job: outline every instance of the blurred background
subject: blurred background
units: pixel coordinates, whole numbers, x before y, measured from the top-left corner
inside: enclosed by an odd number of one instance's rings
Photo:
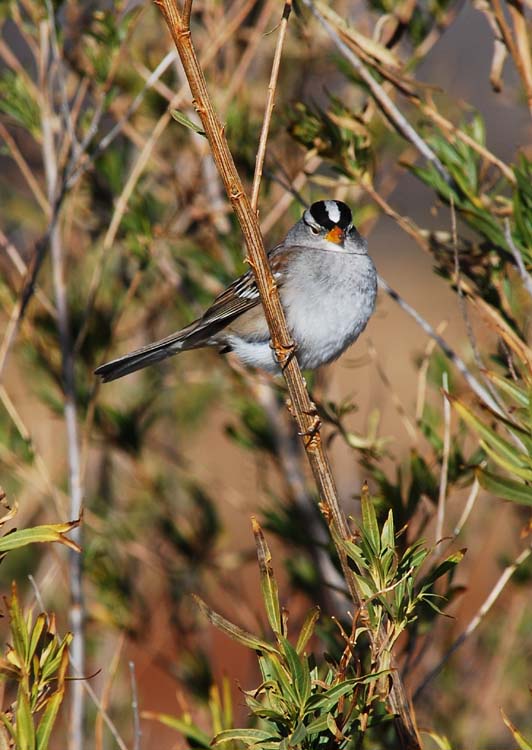
[[[168,334],[197,317],[224,285],[246,269],[241,237],[204,138],[171,117],[174,109],[197,123],[186,80],[160,12],[153,3],[14,0],[2,4],[0,50],[1,351],[0,461],[7,500],[18,503],[17,528],[72,519],[73,482],[78,482],[83,504],[82,553],[86,651],[84,673],[127,742],[132,734],[130,660],[134,661],[140,709],[177,715],[187,712],[209,734],[208,690],[227,679],[233,696],[236,727],[247,720],[242,693],[260,682],[255,656],[208,625],[190,598],[195,592],[229,619],[258,634],[265,629],[250,518],[257,515],[271,544],[283,602],[297,624],[314,601],[328,606],[314,549],[323,532],[307,467],[284,411],[283,385],[211,351],[193,351],[111,384],[99,385],[92,371],[102,362]],[[298,2],[288,23],[258,211],[268,247],[276,243],[311,201],[333,197],[349,202],[381,277],[437,331],[477,376],[501,355],[497,333],[458,292],[453,270],[449,201],[413,168],[426,162],[382,114],[331,38]],[[381,289],[376,313],[359,341],[336,363],[306,378],[319,406],[344,511],[356,519],[363,480],[383,511],[403,492],[408,535],[434,545],[444,432],[443,371],[452,393],[475,405],[470,386],[411,316]],[[494,3],[370,1],[334,3],[337,20],[390,54],[372,56],[350,38],[350,46],[409,80],[402,92],[378,70],[373,73],[424,139],[455,142],[422,107],[423,103],[478,141],[504,166],[530,159],[530,117],[523,78],[511,54],[497,73]],[[498,711],[502,706],[525,735],[532,732],[529,689],[532,642],[529,580],[521,568],[482,622],[414,701],[419,724],[449,738],[452,747],[484,750],[516,747]],[[399,652],[408,691],[413,695],[479,610],[505,568],[525,546],[526,509],[481,490],[458,537],[453,534],[473,487],[474,467],[483,460],[476,437],[452,411],[450,472],[444,526],[445,548],[468,550],[447,590],[446,616],[421,618]],[[194,0],[192,35],[240,174],[249,190],[282,8],[278,2]],[[69,557],[62,547],[30,547],[11,553],[1,566],[3,592],[15,578],[26,605],[35,599],[29,573],[62,632],[69,628]],[[493,247],[457,201],[462,272],[481,294],[488,286],[486,264],[502,274],[509,252],[497,266]],[[491,211],[481,193],[499,189],[505,172],[476,153],[475,176],[479,207]],[[187,747],[178,733],[154,720],[142,720],[142,747]],[[114,747],[99,710],[87,699],[86,747]],[[525,342],[531,302],[522,294],[513,310]],[[520,44],[518,11],[526,22],[529,7],[501,10]],[[504,284],[518,284],[512,270]],[[60,733],[50,747],[63,747]]]

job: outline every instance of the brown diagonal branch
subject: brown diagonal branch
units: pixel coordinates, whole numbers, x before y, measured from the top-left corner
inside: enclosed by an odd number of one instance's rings
[[[291,402],[291,410],[295,418],[318,489],[324,514],[330,526],[332,536],[335,541],[347,584],[354,601],[360,605],[363,599],[358,589],[355,577],[348,565],[340,540],[350,537],[350,530],[339,504],[337,491],[328,459],[323,446],[319,429],[316,425],[315,408],[311,401],[296,358],[294,345],[289,332],[276,285],[270,269],[256,214],[244,190],[225,137],[224,127],[218,118],[207,90],[205,78],[192,43],[190,28],[185,15],[180,12],[174,0],[155,0],[162,12],[175,43],[193,96],[193,102],[210,144],[215,162],[243,233],[249,261],[255,276],[271,337],[271,342],[285,378]],[[389,700],[391,709],[398,717],[397,724],[402,746],[406,750],[416,750],[421,747],[414,721],[399,675],[395,672]],[[374,642],[378,649],[383,640],[383,633],[374,633]]]

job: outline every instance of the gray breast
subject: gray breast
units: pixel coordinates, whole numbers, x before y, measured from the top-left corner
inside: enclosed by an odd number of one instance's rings
[[[294,260],[291,272],[282,289],[282,299],[287,315],[288,323],[298,347],[297,354],[301,367],[314,368],[331,361],[338,357],[363,331],[374,309],[377,289],[376,274],[372,261],[367,255],[353,255],[337,252],[307,251]]]

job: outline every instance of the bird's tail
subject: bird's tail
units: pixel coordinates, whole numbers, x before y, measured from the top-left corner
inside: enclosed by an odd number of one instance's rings
[[[104,364],[98,367],[95,372],[105,383],[122,377],[128,374],[144,368],[154,363],[167,358],[185,349],[193,348],[204,345],[205,341],[197,341],[192,336],[190,341],[186,339],[194,326],[190,326],[185,329]]]

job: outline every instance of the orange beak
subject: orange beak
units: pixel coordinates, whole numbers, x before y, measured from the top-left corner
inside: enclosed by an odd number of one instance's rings
[[[343,244],[345,236],[344,231],[338,226],[336,226],[328,232],[326,236],[326,240],[335,244]]]

